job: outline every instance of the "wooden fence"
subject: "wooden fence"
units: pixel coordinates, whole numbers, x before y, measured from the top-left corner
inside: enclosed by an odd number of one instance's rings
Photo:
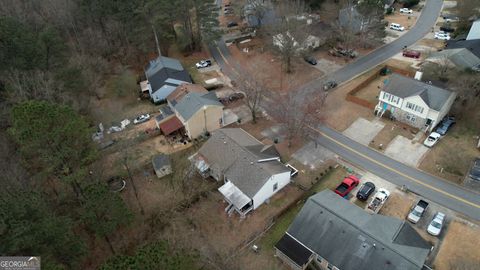
[[[376,105],[367,100],[360,98],[354,95],[360,91],[380,76],[379,72],[382,68],[378,68],[374,73],[362,82],[347,93],[346,100],[357,104],[364,107],[374,110]],[[393,73],[401,74],[401,75],[409,77],[414,77],[415,73],[416,72],[401,69],[387,65],[383,66],[388,69]]]

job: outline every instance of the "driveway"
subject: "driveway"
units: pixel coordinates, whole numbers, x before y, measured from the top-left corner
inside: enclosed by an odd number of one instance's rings
[[[423,157],[428,150],[428,148],[421,143],[415,142],[415,143],[408,139],[400,135],[398,135],[390,142],[385,151],[386,155],[398,161],[413,167],[417,167],[420,163]]]
[[[359,118],[354,122],[342,133],[346,136],[364,145],[368,145],[383,128],[384,128],[385,124],[380,121],[376,119],[369,121],[363,118]]]
[[[335,154],[326,148],[313,141],[311,141],[305,145],[300,149],[292,155],[293,158],[313,170],[313,169],[317,168],[323,164],[328,160],[331,160],[335,158]]]

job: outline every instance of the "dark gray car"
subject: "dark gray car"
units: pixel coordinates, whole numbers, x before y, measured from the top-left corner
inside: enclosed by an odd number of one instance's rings
[[[469,172],[469,177],[473,179],[473,180],[480,181],[480,158],[476,158],[473,163],[472,167]]]

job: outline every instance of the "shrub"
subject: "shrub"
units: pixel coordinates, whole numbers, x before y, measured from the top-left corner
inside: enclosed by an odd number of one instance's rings
[[[403,7],[406,8],[410,8],[416,5],[421,1],[419,0],[405,0],[401,1],[403,2]]]

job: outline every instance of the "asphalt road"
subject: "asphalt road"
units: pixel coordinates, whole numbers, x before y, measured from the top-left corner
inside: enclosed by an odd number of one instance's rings
[[[323,125],[316,128],[312,128],[319,136],[315,139],[319,144],[334,152],[349,162],[358,166],[390,182],[399,186],[405,185],[410,190],[433,202],[437,203],[474,219],[480,220],[480,194],[471,191],[406,165],[388,157],[381,153],[354,141],[332,129]]]
[[[444,180],[403,164],[356,142],[344,136],[340,133],[323,125],[312,128],[318,135],[317,142],[339,155],[344,159],[397,185],[405,185],[411,190],[427,199],[463,214],[476,220],[480,220],[480,194],[473,192]],[[320,91],[324,82],[328,80],[335,80],[339,84],[348,81],[380,64],[395,55],[405,46],[409,46],[421,39],[431,30],[440,12],[443,2],[442,0],[428,0],[414,27],[398,39],[378,49],[329,75],[313,80],[300,88],[301,96],[309,94],[315,91]],[[219,41],[216,45],[210,47],[211,54],[222,68],[223,72],[233,79],[237,78],[238,73],[243,68],[231,57],[228,49],[223,41]]]

